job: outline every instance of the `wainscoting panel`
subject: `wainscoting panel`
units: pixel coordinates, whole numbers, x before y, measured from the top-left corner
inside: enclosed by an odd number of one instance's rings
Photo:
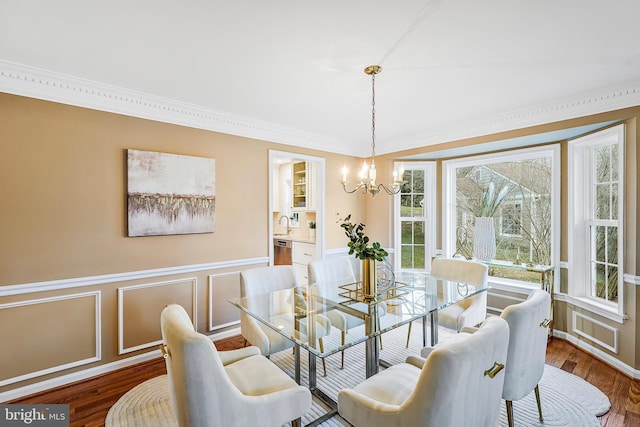
[[[619,347],[619,330],[602,322],[572,310],[572,332],[591,341],[596,344],[618,355]]]
[[[181,305],[186,309],[195,325],[197,325],[196,313],[197,301],[197,278],[186,278],[174,280],[143,284],[118,288],[118,355],[160,345],[162,340],[159,318],[162,311],[167,305],[175,303]]]
[[[499,316],[506,307],[510,305],[517,304],[527,299],[528,294],[523,294],[511,292],[507,292],[502,289],[492,288],[487,291],[487,313]]]
[[[215,274],[208,275],[208,331],[214,331],[239,324],[240,320],[240,310],[227,301],[230,299],[240,297],[240,271]]]
[[[0,342],[4,343],[0,356],[0,387],[101,360],[100,318],[101,294],[99,290],[62,296],[20,301],[0,305]],[[49,357],[41,357],[44,352]]]

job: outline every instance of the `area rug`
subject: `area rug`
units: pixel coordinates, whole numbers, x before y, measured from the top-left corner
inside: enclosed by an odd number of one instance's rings
[[[515,425],[527,427],[584,426],[601,426],[598,417],[606,413],[610,407],[609,398],[596,388],[581,378],[546,364],[544,374],[539,384],[544,419],[544,423],[539,422],[534,392],[522,399],[513,403]],[[177,426],[169,396],[167,375],[163,375],[142,383],[123,395],[109,411],[105,421],[107,427],[143,426],[166,427]],[[317,379],[318,388],[336,401],[339,389],[354,386],[365,379],[364,343],[345,350],[345,369],[340,369],[340,353],[326,358],[327,376],[322,376],[322,363],[317,363],[318,372]],[[392,364],[403,362],[408,355],[417,355],[422,347],[422,339],[419,322],[414,324],[410,340],[409,348],[405,348],[407,336],[407,327],[401,327],[383,335],[380,358]],[[290,349],[271,356],[271,360],[292,376],[294,369],[294,358]],[[303,424],[308,424],[327,412],[327,407],[314,397],[310,412],[303,416]],[[337,415],[319,425],[325,427],[335,427],[350,426],[348,422]],[[307,362],[309,354],[303,351],[301,355],[301,374],[303,384],[307,384],[308,378]],[[507,427],[506,408],[503,402],[498,426]],[[440,340],[446,339],[451,332],[440,328]],[[324,339],[339,339],[339,333],[336,334]]]

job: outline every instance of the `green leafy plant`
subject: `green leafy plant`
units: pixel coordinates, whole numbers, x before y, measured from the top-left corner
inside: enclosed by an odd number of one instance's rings
[[[316,227],[316,222],[312,221],[308,221],[308,227],[311,229],[315,229]]]
[[[476,217],[493,217],[495,213],[511,190],[511,187],[507,185],[503,186],[496,194],[495,182],[490,182],[488,187],[483,190],[482,198],[480,200],[479,206],[475,209],[470,209]]]
[[[383,261],[386,256],[388,256],[388,252],[382,248],[380,242],[373,242],[370,246],[369,244],[370,238],[364,234],[365,225],[361,223],[355,224],[351,223],[351,215],[349,215],[342,220],[340,225],[344,230],[345,234],[349,239],[348,248],[349,246],[349,255],[355,254],[355,257],[359,259],[371,259],[379,261]]]

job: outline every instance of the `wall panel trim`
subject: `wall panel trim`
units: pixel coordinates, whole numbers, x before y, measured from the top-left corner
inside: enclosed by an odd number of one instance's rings
[[[54,291],[79,287],[92,286],[109,283],[113,283],[165,276],[228,268],[241,267],[270,262],[268,257],[260,257],[256,258],[251,258],[227,261],[171,267],[94,276],[57,280],[2,286],[0,286],[0,297],[30,293]]]
[[[612,352],[618,355],[619,347],[618,349],[619,339],[619,330],[604,323],[573,310],[572,313],[572,332],[579,336],[583,337]],[[588,322],[598,326],[613,333],[613,345],[610,345],[584,332],[576,327],[578,316]]]
[[[193,315],[191,319],[195,329],[197,324],[197,278],[193,277],[159,282],[149,283],[137,285],[118,288],[118,356],[162,344],[162,339],[156,341],[144,343],[131,347],[124,348],[125,331],[124,316],[124,303],[126,292],[148,288],[160,287],[164,286],[184,283],[191,286],[192,298],[192,306],[191,308]]]
[[[233,271],[231,272],[222,273],[216,274],[212,274],[208,276],[208,296],[207,300],[208,304],[208,331],[210,332],[215,331],[240,324],[240,320],[226,323],[218,325],[214,325],[213,320],[213,309],[214,305],[213,302],[214,284],[215,278],[224,277],[234,276],[238,276],[238,280],[239,282],[240,272],[238,271]],[[231,303],[225,302],[229,305]],[[241,312],[237,309],[239,314]]]
[[[0,381],[0,387],[26,380],[95,362],[100,361],[102,357],[101,352],[101,291],[89,292],[37,299],[31,300],[27,300],[4,304],[0,304],[0,309],[9,309],[19,307],[53,302],[58,301],[91,297],[95,299],[94,303],[95,327],[94,335],[95,339],[95,355],[86,359],[82,359],[56,366],[32,372]]]

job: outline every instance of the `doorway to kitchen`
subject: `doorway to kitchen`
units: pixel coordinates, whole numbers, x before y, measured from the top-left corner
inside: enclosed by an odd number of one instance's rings
[[[271,265],[291,263],[295,268],[303,285],[306,281],[306,266],[310,260],[322,257],[324,253],[325,197],[325,158],[273,150],[269,150],[269,235],[270,261]],[[283,253],[289,252],[283,257]]]

